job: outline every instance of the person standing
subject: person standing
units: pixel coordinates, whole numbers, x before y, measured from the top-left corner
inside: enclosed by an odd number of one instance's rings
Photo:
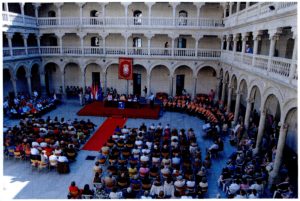
[[[151,93],[151,95],[149,97],[150,103],[150,107],[153,108],[154,108],[154,100],[155,98],[153,93]]]
[[[143,90],[145,94],[145,98],[147,95],[147,87],[145,85]]]

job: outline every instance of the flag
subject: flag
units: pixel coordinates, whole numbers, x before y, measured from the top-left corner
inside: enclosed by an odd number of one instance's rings
[[[94,84],[92,85],[91,94],[91,98],[95,100],[96,98],[97,100],[98,92],[98,86]]]
[[[133,59],[131,58],[119,58],[119,79],[121,79],[132,80],[133,78],[133,71],[132,73],[133,67]]]
[[[102,92],[101,81],[100,83],[100,87],[99,87],[97,100],[98,100],[102,101],[103,99]]]

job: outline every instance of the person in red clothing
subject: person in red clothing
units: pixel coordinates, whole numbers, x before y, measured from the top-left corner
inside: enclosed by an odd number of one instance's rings
[[[69,187],[69,193],[68,198],[71,199],[76,199],[80,198],[82,190],[79,189],[76,185],[75,181],[72,181],[70,186]]]

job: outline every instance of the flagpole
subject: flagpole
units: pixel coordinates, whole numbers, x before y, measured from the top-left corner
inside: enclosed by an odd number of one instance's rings
[[[129,88],[129,80],[127,78],[127,96],[128,98]]]

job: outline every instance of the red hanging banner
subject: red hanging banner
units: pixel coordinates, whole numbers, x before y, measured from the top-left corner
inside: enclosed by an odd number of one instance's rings
[[[133,59],[131,58],[119,58],[119,79],[121,79],[132,80],[133,78]]]

